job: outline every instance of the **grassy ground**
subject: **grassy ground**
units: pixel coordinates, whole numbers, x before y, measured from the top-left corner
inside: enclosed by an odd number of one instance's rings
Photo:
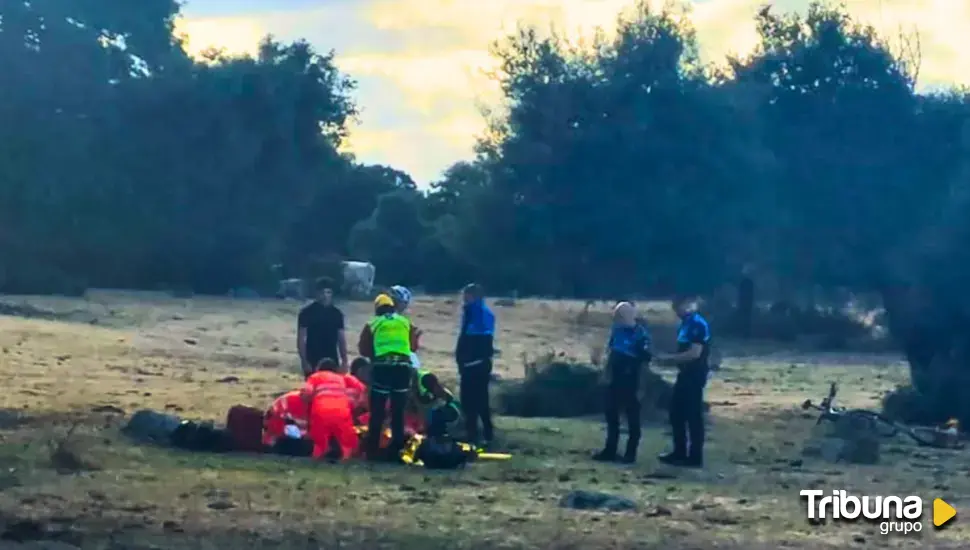
[[[464,471],[442,473],[358,464],[335,466],[261,457],[188,454],[132,445],[116,434],[125,416],[140,408],[168,409],[189,417],[222,419],[231,404],[266,405],[276,394],[300,383],[293,347],[296,305],[279,302],[233,302],[226,300],[177,300],[153,295],[105,293],[83,299],[5,298],[6,310],[36,318],[0,317],[0,495],[0,522],[8,538],[57,540],[85,548],[526,548],[820,548],[849,546],[967,548],[970,529],[958,522],[937,533],[925,518],[921,536],[883,536],[870,524],[808,525],[798,491],[805,488],[842,489],[861,494],[940,496],[960,509],[970,494],[970,456],[960,452],[926,451],[896,442],[883,452],[883,465],[867,467],[801,461],[800,449],[815,420],[796,408],[805,398],[820,399],[830,381],[840,381],[843,404],[872,406],[884,392],[907,378],[905,368],[896,357],[754,352],[724,344],[727,361],[708,391],[712,409],[708,467],[702,471],[678,471],[658,466],[652,456],[664,448],[668,436],[661,424],[647,428],[640,465],[625,467],[592,464],[586,457],[602,442],[602,424],[595,420],[529,420],[498,418],[504,444],[515,456],[511,462],[476,464]],[[554,349],[582,357],[601,339],[602,311],[577,321],[580,303],[524,302],[496,309],[501,324],[499,373],[507,379],[522,375],[522,356]],[[457,304],[420,299],[413,313],[427,333],[425,363],[449,373]],[[561,496],[574,489],[604,491],[637,500],[641,510],[631,513],[578,512],[559,507]],[[366,303],[346,305],[350,326],[359,328],[367,316]]]

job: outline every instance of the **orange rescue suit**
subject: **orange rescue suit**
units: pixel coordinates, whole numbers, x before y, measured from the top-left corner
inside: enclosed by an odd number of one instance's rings
[[[292,423],[300,429],[301,434],[306,435],[308,416],[307,403],[304,399],[300,390],[296,390],[285,393],[275,400],[267,412],[264,424],[263,443],[268,446],[272,446],[278,438],[282,437],[287,424]]]
[[[365,390],[363,384],[355,377],[330,371],[319,371],[308,377],[303,389],[303,396],[310,405],[308,437],[314,442],[313,458],[322,458],[330,448],[331,441],[335,441],[339,447],[343,459],[351,458],[358,444],[358,438],[354,423],[354,413]]]

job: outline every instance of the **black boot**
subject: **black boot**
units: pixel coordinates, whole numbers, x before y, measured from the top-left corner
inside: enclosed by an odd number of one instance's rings
[[[668,465],[677,466],[683,466],[687,459],[686,453],[675,451],[663,454],[657,457],[660,462]]]
[[[593,455],[592,458],[594,461],[603,462],[613,462],[617,460],[616,450],[611,450],[607,448]]]
[[[683,462],[683,466],[687,467],[698,468],[703,467],[703,451],[701,446],[697,446],[691,445],[690,450]]]
[[[632,440],[628,441],[625,453],[620,461],[625,464],[632,464],[636,463],[638,446],[636,442]]]

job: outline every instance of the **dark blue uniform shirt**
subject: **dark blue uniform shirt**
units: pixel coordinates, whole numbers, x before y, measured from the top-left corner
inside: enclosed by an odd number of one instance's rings
[[[683,352],[690,348],[692,344],[700,344],[703,349],[700,357],[696,360],[684,365],[685,367],[692,366],[700,367],[704,369],[709,369],[709,362],[711,346],[711,332],[709,324],[703,316],[697,312],[693,312],[684,316],[679,327],[677,335],[678,352]]]

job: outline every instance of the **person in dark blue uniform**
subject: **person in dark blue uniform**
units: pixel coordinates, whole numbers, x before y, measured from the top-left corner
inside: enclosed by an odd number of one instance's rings
[[[460,329],[455,354],[460,380],[460,400],[466,425],[466,436],[470,443],[486,447],[492,442],[494,436],[489,394],[494,354],[495,317],[484,301],[484,292],[481,286],[473,283],[466,286],[462,293],[464,302]],[[478,424],[481,420],[482,430],[479,435]]]
[[[703,466],[704,424],[704,391],[710,371],[711,330],[708,323],[697,310],[697,298],[681,297],[673,299],[672,307],[681,320],[677,335],[677,354],[656,354],[656,360],[677,366],[679,370],[674,385],[669,414],[672,430],[673,450],[658,457],[661,462],[672,465],[698,467]]]
[[[634,306],[628,302],[621,302],[614,307],[613,324],[608,343],[609,354],[607,364],[608,385],[605,408],[607,427],[607,435],[604,449],[593,456],[594,460],[605,462],[618,461],[629,464],[636,462],[638,446],[641,438],[641,405],[640,401],[641,371],[650,360],[650,336],[644,323],[638,321]],[[619,440],[620,411],[626,414],[628,426],[628,437],[624,456],[618,457],[617,452]]]

